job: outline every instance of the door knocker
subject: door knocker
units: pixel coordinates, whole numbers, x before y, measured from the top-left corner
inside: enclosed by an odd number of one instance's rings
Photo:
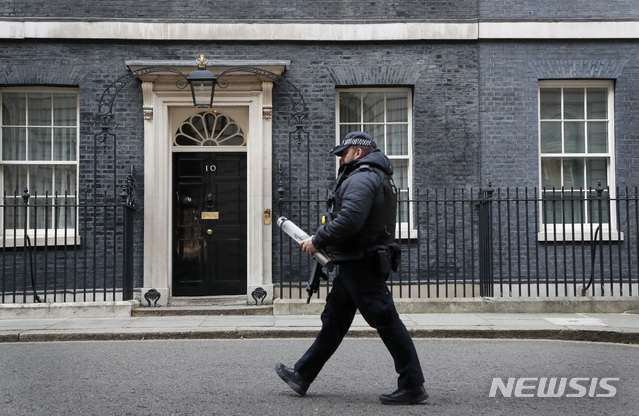
[[[205,197],[205,204],[208,210],[212,210],[214,208],[215,202],[215,198],[213,194],[211,193],[207,193]]]

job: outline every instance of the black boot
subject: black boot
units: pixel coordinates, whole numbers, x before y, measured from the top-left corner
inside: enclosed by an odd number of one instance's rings
[[[307,390],[311,383],[304,381],[296,371],[283,365],[282,363],[278,363],[275,367],[275,370],[279,377],[283,380],[297,393],[302,396],[305,396]]]
[[[380,400],[382,404],[391,405],[401,405],[422,404],[426,402],[428,395],[425,390],[423,386],[419,386],[419,387],[411,389],[399,389],[391,394],[383,394],[379,396]]]

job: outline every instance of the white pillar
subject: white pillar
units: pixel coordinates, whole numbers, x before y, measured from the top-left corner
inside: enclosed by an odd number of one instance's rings
[[[170,244],[170,230],[166,226],[166,219],[170,218],[170,208],[166,202],[168,189],[165,185],[170,183],[168,176],[169,151],[162,134],[157,131],[153,113],[160,110],[155,107],[156,95],[153,90],[154,83],[146,80],[142,84],[144,119],[144,217],[144,268],[143,285],[141,289],[141,302],[145,302],[144,295],[152,288],[157,290],[161,295],[158,305],[167,305],[169,295],[170,275],[170,260],[165,249],[166,244]]]

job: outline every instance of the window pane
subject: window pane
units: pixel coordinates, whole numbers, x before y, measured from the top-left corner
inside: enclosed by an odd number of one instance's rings
[[[56,228],[61,229],[70,229],[75,228],[75,198],[71,197],[62,197],[58,198],[56,208]],[[68,236],[71,240],[74,236]]]
[[[564,218],[567,223],[574,223],[579,224],[583,222],[585,207],[584,202],[585,196],[585,192],[581,190],[577,190],[573,189],[564,191],[563,198],[563,212]]]
[[[608,187],[607,170],[607,158],[591,158],[587,160],[586,164],[588,179],[588,187],[595,188],[597,187],[600,181],[603,187]]]
[[[588,153],[604,153],[608,152],[607,139],[607,122],[588,122]]]
[[[23,207],[23,199],[20,197],[12,198],[14,197],[6,197],[6,203],[7,205],[5,209],[6,214],[4,218],[4,229],[9,230],[19,230],[25,226],[24,219],[25,219],[24,214],[25,211]],[[11,196],[15,195],[12,191]],[[8,191],[6,195],[9,195]]]
[[[406,223],[409,219],[409,190],[399,190],[397,197],[398,201],[400,202],[398,208],[396,221],[401,223],[402,222]],[[403,235],[402,238],[406,238],[406,235]]]
[[[366,124],[366,122],[384,122],[384,93],[364,93],[363,102],[363,120]]]
[[[77,96],[74,94],[53,94],[54,104],[54,124],[57,126],[75,126],[77,123],[76,119],[77,117],[77,110],[76,106],[77,102]]]
[[[340,123],[356,123],[361,122],[360,118],[361,108],[361,99],[360,101],[361,94],[353,92],[342,92],[339,94],[340,100]]]
[[[584,214],[584,192],[571,190],[563,191],[556,190],[554,191],[548,191],[543,193],[542,214],[542,221],[546,224],[551,224],[574,223],[578,224],[582,222]]]
[[[542,166],[542,188],[549,189],[556,188],[560,188],[562,184],[561,179],[561,159],[557,158],[543,158],[541,162]]]
[[[12,166],[8,165],[3,167],[3,180],[4,192],[3,196],[7,195],[6,203],[14,206],[5,208],[5,220],[4,229],[19,229],[25,227],[25,211],[23,207],[23,201],[22,197],[23,191],[27,186],[27,168],[24,166]]]
[[[391,162],[393,166],[393,180],[395,184],[398,189],[407,190],[408,188],[408,161],[404,160],[392,159]]]
[[[340,128],[340,136],[337,141],[341,143],[341,141],[346,135],[347,134],[354,131],[360,131],[360,126],[358,125],[341,125]]]
[[[50,196],[53,192],[53,167],[51,166],[34,165],[30,167],[30,176],[29,193],[33,196],[37,195],[40,196],[44,196],[47,191]]]
[[[564,91],[564,119],[584,119],[584,89],[580,88],[577,89],[573,88],[565,88]]]
[[[561,142],[561,122],[541,122],[541,153],[561,153],[562,149]]]
[[[408,155],[408,125],[387,125],[387,142],[386,153],[389,155]]]
[[[583,159],[579,158],[567,158],[563,160],[563,185],[565,189],[584,189],[584,174]]]
[[[3,136],[2,151],[2,160],[26,160],[26,128],[21,128],[3,127],[2,132]]]
[[[561,223],[561,194],[557,191],[542,192],[542,220],[544,224]]]
[[[55,192],[59,195],[65,195],[65,193],[69,196],[73,195],[76,191],[76,170],[75,166],[56,166],[55,171]]]
[[[11,125],[15,126],[19,125],[22,126],[26,125],[26,93],[2,93],[2,122],[4,126]]]
[[[384,141],[384,124],[372,124],[366,125],[365,123],[364,127],[364,131],[370,135],[376,143],[379,149],[385,152]]]
[[[403,92],[390,92],[386,94],[387,116],[387,122],[408,122],[408,108],[407,93]]]
[[[585,139],[584,122],[564,122],[564,142],[565,140],[564,149],[565,153],[585,153]]]
[[[19,166],[5,165],[4,168],[4,176],[3,181],[4,191],[8,197],[10,194],[11,196],[15,195],[20,196],[23,194],[23,190],[28,186],[27,177],[27,166]]]
[[[65,128],[59,129],[60,128],[54,130],[54,160],[71,161],[76,159],[76,129],[70,128]]]
[[[39,93],[37,94],[28,94],[28,124],[34,126],[51,126],[51,94],[45,94]]]
[[[587,119],[607,119],[607,88],[588,88],[587,91]]]
[[[604,191],[600,200],[598,197],[596,191],[592,190],[589,194],[589,198],[588,202],[589,212],[590,213],[589,218],[590,222],[596,225],[600,222],[603,224],[609,223],[610,219],[609,217],[610,207],[609,195],[607,190]]]
[[[31,128],[29,131],[29,145],[28,156],[29,160],[51,160],[51,128]]]
[[[561,119],[561,89],[557,88],[542,88],[540,92],[540,113],[541,119]]]
[[[394,159],[391,160],[393,167],[393,180],[399,192],[398,193],[397,197],[399,201],[407,201],[399,203],[399,208],[397,214],[397,222],[404,222],[408,221],[409,209],[409,205],[408,198],[409,200],[408,183],[408,160],[400,160]]]
[[[29,228],[33,229],[35,228],[40,229],[52,227],[52,209],[50,206],[52,202],[52,197],[42,197],[38,196],[37,198],[33,197],[29,200]]]
[[[560,191],[549,191],[543,192],[542,203],[542,220],[544,224],[557,224],[562,223],[562,200]]]

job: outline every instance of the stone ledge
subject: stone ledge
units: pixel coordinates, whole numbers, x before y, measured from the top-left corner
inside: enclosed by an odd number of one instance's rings
[[[184,316],[248,316],[269,315],[273,315],[273,309],[271,305],[260,305],[256,306],[250,305],[246,306],[224,306],[213,305],[209,306],[173,306],[151,307],[136,307],[132,309],[131,316],[135,317]]]
[[[4,304],[0,304],[0,319],[40,319],[63,318],[113,318],[130,317],[132,308],[139,305],[139,301],[130,300],[128,301],[77,302],[55,303]]]
[[[315,338],[319,328],[218,328],[202,330],[198,329],[190,330],[177,329],[169,330],[117,331],[50,331],[46,330],[28,331],[19,334],[15,333],[0,335],[0,342],[40,342],[63,341],[112,341],[188,339],[261,339],[284,338]],[[527,339],[602,342],[608,342],[628,344],[639,344],[639,332],[627,332],[611,330],[547,329],[536,330],[522,329],[501,329],[481,328],[447,329],[413,328],[409,330],[414,339],[426,338],[495,339]],[[377,332],[371,328],[352,328],[345,337],[350,338],[378,338]]]
[[[577,297],[555,298],[459,298],[437,299],[394,299],[398,313],[406,314],[427,313],[622,313],[639,309],[639,297]],[[326,301],[313,299],[308,305],[304,299],[276,299],[273,304],[273,315],[319,315],[324,307]]]
[[[19,340],[19,332],[13,331],[1,331],[0,334],[0,343],[13,342],[18,342]]]

